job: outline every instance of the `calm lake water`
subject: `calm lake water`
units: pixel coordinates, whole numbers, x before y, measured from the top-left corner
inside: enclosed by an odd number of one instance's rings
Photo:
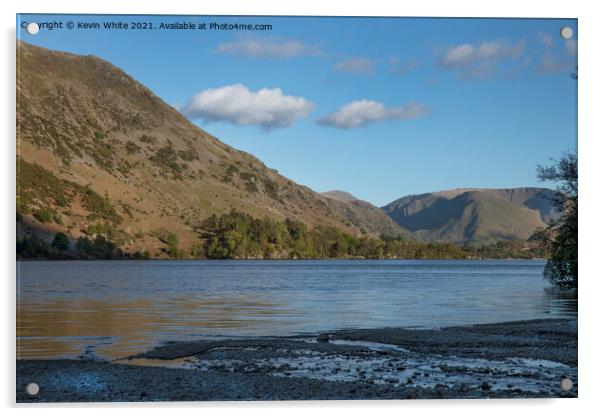
[[[542,275],[545,262],[532,260],[408,261],[367,261],[322,260],[318,261],[39,261],[18,263],[17,322],[17,354],[19,358],[46,358],[88,356],[119,358],[144,350],[163,341],[196,339],[214,336],[284,335],[347,328],[370,328],[392,326],[423,328],[541,318],[576,316],[576,299],[549,289]]]

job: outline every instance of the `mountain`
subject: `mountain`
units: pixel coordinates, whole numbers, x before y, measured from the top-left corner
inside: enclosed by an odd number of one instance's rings
[[[503,240],[526,240],[539,228],[545,228],[549,223],[557,218],[558,214],[553,208],[551,201],[555,191],[544,188],[513,188],[511,189],[460,189],[406,196],[381,207],[397,224],[413,233],[419,238],[431,242],[468,243],[478,245]]]
[[[323,192],[322,195],[328,198],[345,203],[350,209],[353,214],[361,216],[364,220],[376,225],[383,231],[380,235],[399,236],[409,239],[414,240],[414,236],[406,230],[398,227],[399,230],[392,228],[391,223],[396,226],[395,222],[388,216],[383,214],[382,210],[366,201],[357,198],[351,194],[344,191],[335,190],[331,191]]]
[[[102,232],[118,239],[126,250],[149,250],[153,255],[165,247],[166,234],[174,233],[183,249],[200,244],[198,226],[206,218],[236,210],[257,218],[296,219],[312,227],[319,225],[332,226],[354,235],[404,234],[403,230],[379,209],[324,196],[292,181],[266,166],[254,156],[230,147],[194,124],[140,83],[108,62],[94,56],[82,56],[49,50],[18,41],[17,54],[18,211],[21,221],[19,230],[49,236],[58,231],[66,232],[71,239]]]

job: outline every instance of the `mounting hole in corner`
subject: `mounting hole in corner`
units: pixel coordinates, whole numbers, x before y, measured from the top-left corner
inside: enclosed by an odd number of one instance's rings
[[[561,378],[560,386],[562,390],[567,391],[571,390],[573,386],[573,383],[571,379],[567,378],[563,378],[562,380]]]
[[[561,28],[560,33],[561,37],[566,40],[571,39],[573,35],[573,31],[571,27],[567,26],[565,26]]]
[[[39,32],[40,28],[38,24],[34,22],[32,22],[27,24],[26,29],[27,32],[32,35],[36,35]]]
[[[40,389],[39,385],[37,383],[33,382],[28,384],[27,384],[26,388],[25,388],[28,395],[33,396],[37,395],[39,393]]]

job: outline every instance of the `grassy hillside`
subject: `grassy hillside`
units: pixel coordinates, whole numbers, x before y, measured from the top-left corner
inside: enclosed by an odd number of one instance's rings
[[[372,224],[378,224],[378,227],[383,230],[380,236],[395,237],[402,237],[406,239],[416,239],[415,235],[403,228],[400,228],[399,231],[390,229],[389,222],[395,222],[388,216],[383,214],[382,210],[365,201],[359,199],[347,192],[335,190],[331,191],[323,192],[322,195],[334,200],[342,202],[352,209],[353,215],[359,215],[370,222]]]
[[[45,238],[58,231],[65,232],[71,240],[110,232],[130,251],[146,251],[159,256],[170,246],[165,237],[174,234],[180,249],[193,250],[201,243],[203,221],[214,214],[220,215],[233,209],[254,217],[282,221],[289,218],[300,221],[312,228],[318,225],[335,227],[351,235],[400,235],[404,231],[377,208],[351,204],[321,195],[282,176],[250,154],[232,148],[193,124],[141,84],[119,69],[99,58],[52,51],[19,42],[17,46],[18,79],[17,83],[18,191],[19,233],[25,234],[37,233]]]

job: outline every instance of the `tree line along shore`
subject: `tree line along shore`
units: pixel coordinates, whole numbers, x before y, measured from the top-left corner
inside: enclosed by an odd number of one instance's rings
[[[111,239],[111,229],[101,230],[93,236],[83,236],[73,241],[62,232],[58,232],[50,243],[34,235],[17,238],[17,257],[23,259],[149,259],[153,258],[186,259],[460,259],[547,258],[549,253],[544,244],[535,237],[530,241],[501,241],[481,246],[461,245],[449,243],[429,243],[407,239],[398,236],[358,237],[343,232],[333,227],[318,226],[310,230],[303,222],[295,220],[278,221],[267,218],[259,219],[240,212],[233,211],[219,216],[212,215],[198,226],[199,244],[189,249],[180,249],[178,238],[174,233],[167,232],[161,239],[166,247],[152,253],[147,250],[131,252],[123,249],[118,242]]]

